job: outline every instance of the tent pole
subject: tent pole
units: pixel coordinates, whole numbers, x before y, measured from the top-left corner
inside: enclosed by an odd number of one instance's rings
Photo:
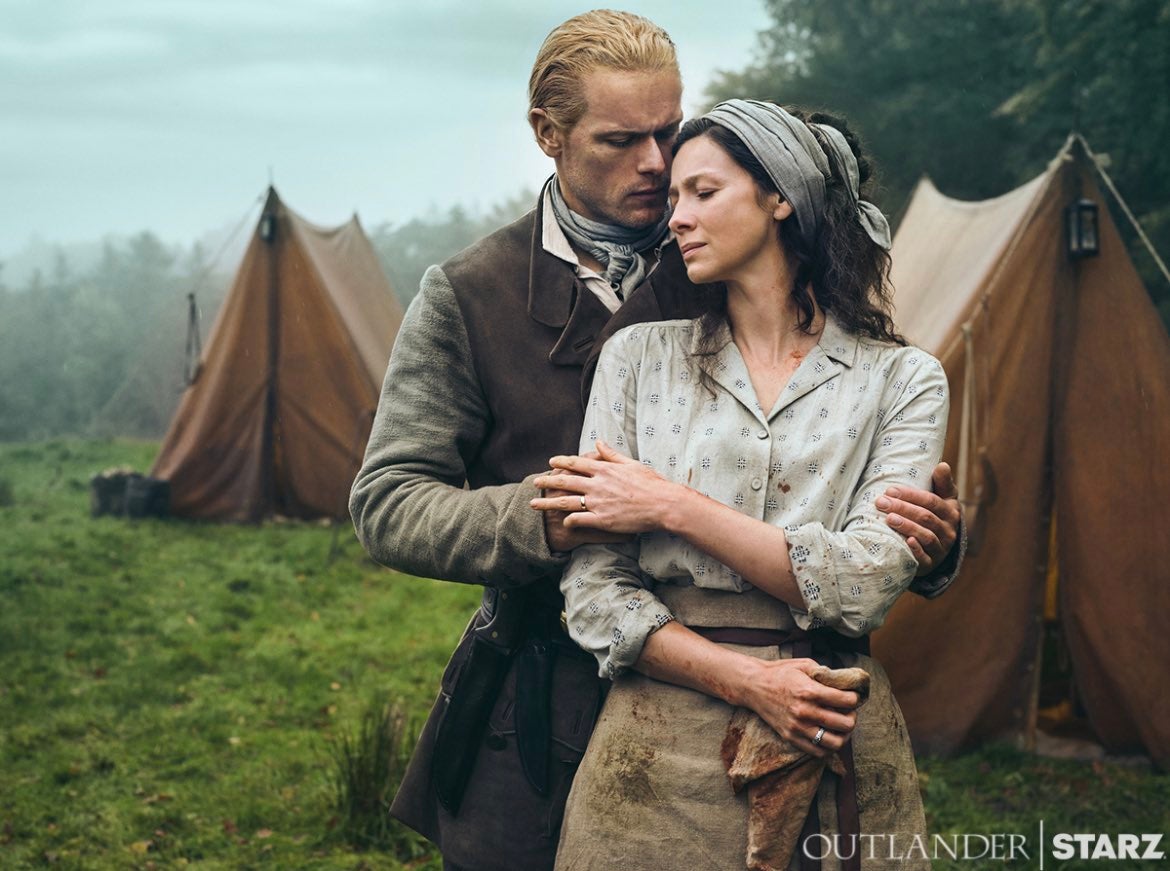
[[[259,507],[257,520],[269,514],[276,513],[276,471],[278,395],[278,365],[280,357],[280,313],[279,249],[282,244],[281,223],[278,219],[279,213],[279,203],[274,190],[270,186],[267,206],[271,208],[272,236],[267,240],[269,277],[268,286],[268,353],[262,460],[261,468],[262,482],[261,490],[263,503]]]
[[[1056,248],[1054,254],[1057,264],[1052,321],[1051,381],[1052,387],[1047,450],[1048,511],[1044,528],[1045,539],[1048,543],[1042,576],[1041,606],[1035,613],[1036,648],[1031,664],[1031,688],[1028,701],[1025,741],[1028,751],[1035,751],[1039,712],[1039,695],[1042,682],[1045,632],[1044,600],[1047,594],[1049,578],[1053,572],[1061,572],[1058,535],[1052,535],[1059,522],[1058,511],[1061,482],[1058,478],[1056,466],[1064,433],[1064,414],[1067,397],[1072,352],[1075,344],[1079,302],[1079,274],[1075,262],[1067,258],[1063,241]],[[1070,202],[1081,194],[1079,175],[1075,170],[1078,140],[1071,135],[1060,155],[1062,165],[1057,183],[1061,186],[1061,202]]]

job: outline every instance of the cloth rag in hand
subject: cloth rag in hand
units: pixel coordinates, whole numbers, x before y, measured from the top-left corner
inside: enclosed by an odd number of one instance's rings
[[[837,752],[822,758],[810,756],[783,738],[754,712],[738,707],[730,719],[721,750],[722,759],[735,794],[747,787],[749,809],[747,867],[750,871],[780,871],[787,868],[806,817],[826,767],[840,775],[846,772]],[[868,696],[870,675],[860,668],[831,669],[820,665],[810,676],[824,685],[843,690],[857,692],[862,704]]]

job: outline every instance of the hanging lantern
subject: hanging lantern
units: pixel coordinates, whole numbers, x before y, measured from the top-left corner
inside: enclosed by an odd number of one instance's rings
[[[1065,208],[1067,246],[1069,257],[1075,259],[1096,256],[1099,252],[1098,217],[1098,206],[1094,201],[1081,197]]]

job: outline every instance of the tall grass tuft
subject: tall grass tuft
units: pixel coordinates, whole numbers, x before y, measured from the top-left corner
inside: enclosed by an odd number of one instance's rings
[[[14,492],[11,481],[5,477],[0,477],[0,507],[9,507],[15,504]]]
[[[354,732],[344,732],[330,743],[337,818],[336,835],[356,849],[388,851],[403,861],[416,857],[425,850],[424,842],[406,827],[389,816],[390,803],[403,775],[414,737],[409,718],[398,702],[383,704],[374,700],[368,704]]]

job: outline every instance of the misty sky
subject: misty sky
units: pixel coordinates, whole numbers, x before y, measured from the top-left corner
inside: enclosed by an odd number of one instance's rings
[[[577,2],[330,0],[0,0],[0,260],[25,246],[33,236],[63,244],[150,229],[168,242],[188,244],[205,232],[237,224],[267,184],[270,169],[286,203],[317,224],[338,224],[356,210],[367,227],[461,204],[483,210],[526,187],[535,189],[552,168],[534,144],[525,121],[527,75],[540,42],[555,24],[592,6]],[[679,45],[688,114],[696,109],[713,69],[742,69],[753,55],[757,33],[769,23],[760,0],[633,0],[619,5],[662,23]]]

